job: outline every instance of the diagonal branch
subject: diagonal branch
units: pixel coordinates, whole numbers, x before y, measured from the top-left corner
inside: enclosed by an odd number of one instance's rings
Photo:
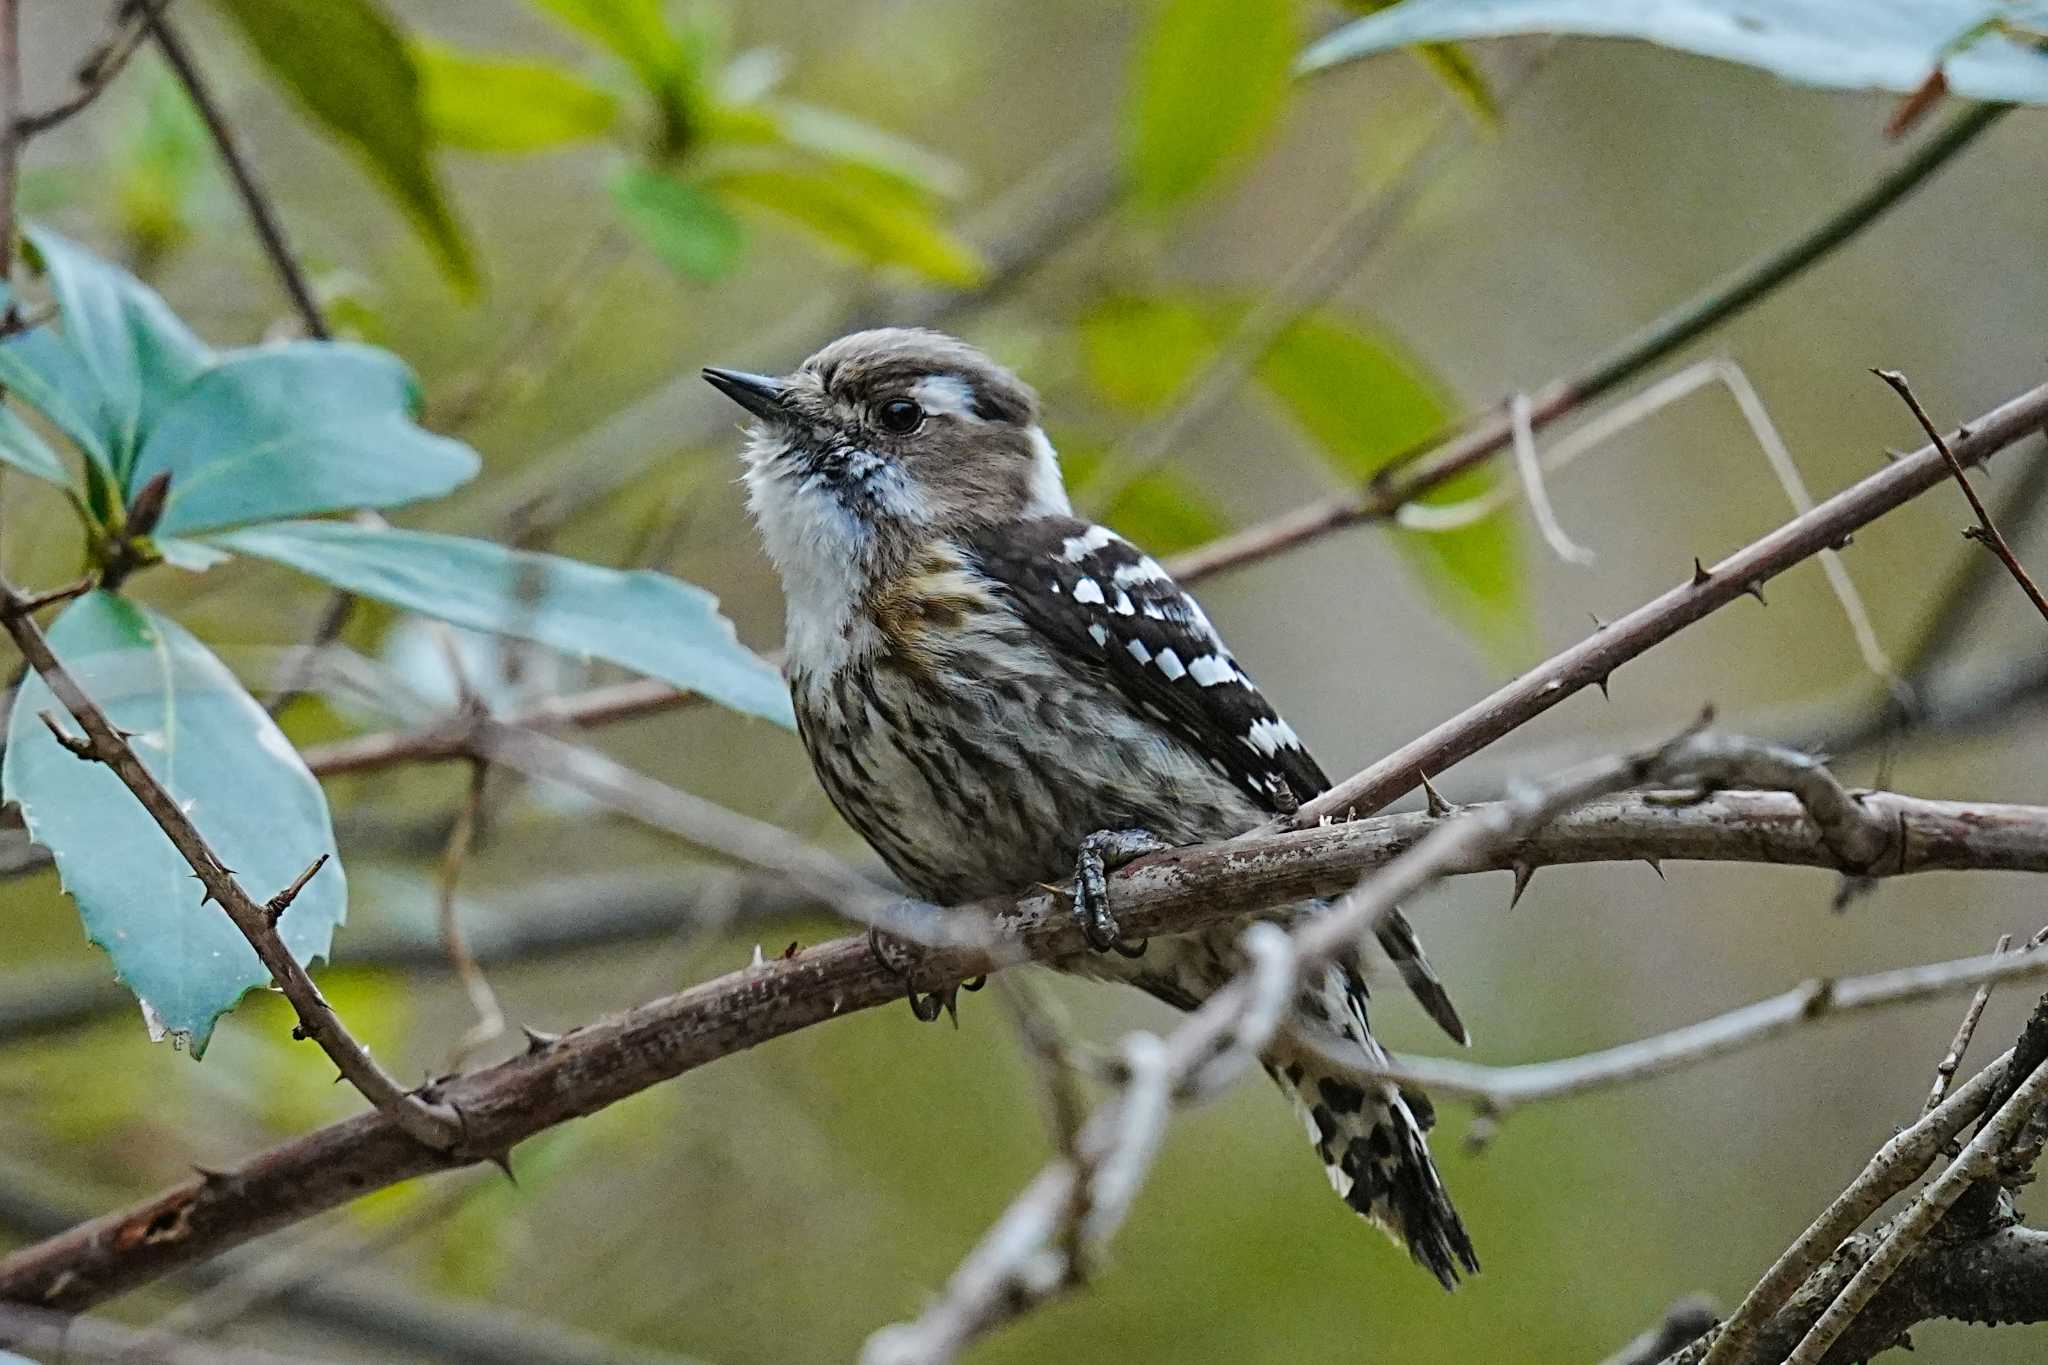
[[[80,1309],[392,1184],[471,1163],[679,1074],[797,1030],[902,999],[903,978],[855,936],[765,961],[540,1043],[529,1055],[447,1082],[439,1096],[463,1115],[467,1141],[459,1152],[437,1152],[409,1139],[388,1115],[368,1113],[288,1142],[228,1172],[197,1179],[0,1260],[0,1300]],[[1148,936],[1183,932],[1317,896],[1335,896],[1472,811],[1447,817],[1407,814],[1157,854],[1116,874],[1111,890],[1127,932]],[[1652,848],[1666,855],[1838,866],[1821,831],[1790,795],[1725,792],[1685,807],[1638,797],[1613,797],[1558,819],[1547,828],[1444,864],[1446,872],[1504,870],[1519,862],[1636,859]],[[1960,805],[1872,793],[1863,801],[1894,834],[1877,861],[1883,874],[1969,866],[2048,871],[2048,808]],[[1049,960],[1085,951],[1081,932],[1057,897],[1040,894],[986,908],[1004,937],[1001,954],[970,944],[931,950],[915,966],[924,989],[956,983],[1019,959]],[[2048,955],[2020,965],[2009,954],[1987,971],[2018,975],[2048,963]],[[1947,984],[1965,990],[1983,978],[1970,975]]]
[[[300,880],[265,903],[255,902],[221,861],[178,802],[141,761],[125,738],[54,654],[29,610],[30,600],[0,578],[0,620],[29,663],[85,731],[83,739],[65,734],[50,715],[43,716],[61,742],[82,759],[102,763],[122,781],[185,859],[211,899],[218,903],[245,937],[299,1017],[298,1035],[313,1039],[354,1087],[417,1141],[439,1148],[452,1147],[460,1136],[460,1120],[452,1109],[408,1092],[390,1077],[346,1028],[277,933],[275,923],[296,890],[318,870],[318,862]]]
[[[1948,478],[1948,463],[1942,450],[1930,445],[1891,464],[1710,567],[1696,569],[1691,579],[1605,627],[1300,808],[1291,821],[1297,826],[1376,811],[1415,787],[1424,772],[1435,776],[1586,687],[1600,684],[1618,667],[1820,551],[1845,544],[1856,531]],[[1978,419],[1952,445],[1952,456],[1964,466],[1973,465],[2041,430],[2048,421],[2048,385],[2024,394]]]

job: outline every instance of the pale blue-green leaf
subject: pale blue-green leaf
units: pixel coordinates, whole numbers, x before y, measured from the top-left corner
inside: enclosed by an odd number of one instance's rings
[[[2036,51],[2023,33],[2009,36],[1996,28],[1999,20],[2037,24],[2048,6],[2016,7],[1990,0],[1699,0],[1409,0],[1346,25],[1309,47],[1299,68],[1315,71],[1409,44],[1544,34],[1634,39],[1767,70],[1790,81],[1822,87],[1912,92],[1939,66],[1953,92],[1973,99],[2048,103],[2048,56]]]
[[[154,536],[151,541],[164,562],[189,572],[204,572],[233,558],[228,552],[205,542],[174,537]]]
[[[1250,152],[1275,122],[1287,95],[1290,65],[1297,50],[1300,18],[1298,0],[1165,0],[1139,50],[1133,97],[1126,116],[1125,141],[1138,202],[1156,210],[1184,198]]]
[[[713,596],[694,586],[654,572],[613,570],[555,556],[519,551],[471,539],[326,521],[262,525],[211,537],[222,546],[293,567],[343,589],[472,629],[531,640],[573,655],[605,659],[698,693],[733,709],[794,728],[787,690],[776,669],[740,644]]]
[[[261,900],[287,885],[318,856],[337,852],[322,788],[281,733],[221,662],[177,624],[108,593],[92,593],[69,605],[49,630],[50,645],[90,696],[127,732],[142,763],[166,786],[251,896]],[[39,677],[31,674],[21,686],[10,719],[0,790],[20,806],[31,838],[50,849],[91,939],[109,952],[118,975],[147,1007],[152,1021],[202,1054],[217,1017],[270,976],[221,908],[200,902],[198,883],[168,838],[109,769],[80,760],[58,744],[38,717],[47,710],[76,734],[76,725]],[[303,963],[324,955],[346,908],[345,879],[332,860],[299,894],[278,925],[286,946]]]
[[[123,269],[44,227],[26,229],[36,262],[43,268],[59,309],[58,321],[65,339],[97,383],[111,431],[106,432],[124,493],[129,490],[125,480],[142,433],[167,399],[212,363],[213,354],[154,291]]]
[[[62,486],[70,484],[69,476],[58,456],[34,429],[7,405],[0,402],[0,460],[23,472]]]
[[[701,188],[668,173],[640,166],[629,166],[612,179],[609,188],[622,218],[640,239],[670,268],[689,278],[709,282],[730,272],[744,249],[744,232],[738,220],[720,203]]]
[[[167,470],[173,477],[158,532],[185,536],[215,528],[347,508],[392,506],[444,494],[476,474],[479,460],[465,444],[428,432],[412,421],[418,393],[407,367],[387,352],[348,343],[298,342],[234,353],[187,388],[147,433],[134,471],[137,484]]]
[[[115,471],[115,440],[119,425],[96,378],[70,342],[47,323],[0,339],[0,387],[41,413],[111,478]],[[0,284],[0,308],[12,298],[4,284]]]

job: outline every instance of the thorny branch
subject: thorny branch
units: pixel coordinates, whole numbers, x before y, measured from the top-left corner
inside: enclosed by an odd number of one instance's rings
[[[120,0],[111,15],[112,31],[80,62],[73,75],[78,89],[67,98],[46,109],[22,115],[16,125],[23,140],[51,130],[84,110],[110,86],[148,35],[151,20],[168,8],[171,0]]]
[[[319,870],[319,862],[267,904],[255,901],[222,862],[178,802],[142,762],[124,737],[54,654],[29,609],[32,602],[0,578],[0,620],[24,656],[85,732],[83,737],[68,735],[51,714],[42,717],[62,744],[83,760],[102,763],[122,781],[189,864],[210,899],[218,903],[251,945],[299,1017],[299,1033],[314,1040],[362,1095],[417,1140],[441,1149],[452,1146],[460,1135],[460,1122],[453,1109],[409,1093],[382,1070],[363,1045],[352,1036],[277,933],[275,925],[297,889]]]
[[[1950,449],[1919,402],[1905,376],[1897,371],[1880,369],[1873,372],[1899,394],[1943,458],[1951,474],[1962,490],[1976,518],[1977,525],[1964,531],[1965,536],[1982,544],[1996,556],[2044,619],[2048,621],[2048,603],[2008,543],[1974,488],[1963,465]]]
[[[863,1365],[944,1365],[973,1340],[1071,1287],[1081,1272],[1070,1247],[1096,1248],[1114,1233],[1155,1148],[1167,1098],[1200,1099],[1238,1078],[1271,1038],[1300,973],[1369,938],[1382,919],[1428,885],[1481,859],[1502,855],[1570,810],[1600,795],[1657,781],[1699,785],[1740,780],[1786,785],[1811,806],[1814,835],[1838,855],[1860,860],[1881,852],[1875,816],[1867,827],[1837,785],[1778,751],[1694,730],[1656,749],[1602,760],[1541,788],[1531,788],[1485,808],[1467,808],[1435,821],[1430,833],[1362,881],[1325,913],[1306,918],[1286,937],[1271,924],[1255,923],[1243,934],[1242,952],[1250,964],[1233,983],[1214,994],[1163,1039],[1137,1033],[1124,1043],[1125,1083],[1089,1117],[1073,1147],[1045,1167],[964,1261],[941,1294],[916,1320],[877,1332],[863,1353]],[[1384,1074],[1325,1053],[1323,1057],[1372,1080]],[[2048,959],[2024,963],[2035,974],[2048,974]],[[1984,963],[1954,974],[1983,980]],[[1819,1012],[1804,998],[1796,1020]],[[1070,1221],[1085,1215],[1086,1225],[1076,1234]]]
[[[486,1159],[539,1132],[724,1056],[844,1014],[900,1001],[904,981],[856,936],[766,961],[537,1044],[530,1054],[444,1083],[438,1097],[462,1113],[467,1141],[458,1152],[438,1152],[413,1141],[385,1113],[366,1114],[298,1138],[227,1171],[190,1182],[0,1260],[0,1299],[60,1307],[87,1307],[261,1235],[404,1180]],[[1158,854],[1115,875],[1111,890],[1127,932],[1150,936],[1189,930],[1313,897],[1340,895],[1368,872],[1457,825],[1496,830],[1505,817],[1481,806],[1441,817],[1402,815]],[[1532,859],[1639,858],[1641,841],[1613,839],[1612,820],[1664,831],[1672,857],[1710,847],[1739,858],[1838,867],[1822,831],[1791,796],[1729,791],[1685,807],[1641,797],[1613,797],[1531,833],[1434,848],[1427,864],[1444,872],[1503,870]],[[1873,792],[1862,801],[1892,832],[1874,870],[1883,874],[1946,866],[2048,870],[2048,809],[1931,803]],[[1002,936],[999,952],[974,942],[932,949],[914,969],[924,989],[956,983],[1020,959],[1047,960],[1084,951],[1081,933],[1056,897],[1042,893],[988,908],[989,921],[963,911],[948,922],[993,923]],[[1968,990],[1982,980],[2048,973],[2048,955],[2006,956],[1978,969],[1947,964],[1942,987]],[[1742,834],[1719,840],[1709,831],[1740,811]],[[1631,772],[1609,769],[1617,783]]]

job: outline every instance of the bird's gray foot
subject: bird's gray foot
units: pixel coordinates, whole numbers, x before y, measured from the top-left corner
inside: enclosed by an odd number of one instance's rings
[[[1141,856],[1173,847],[1146,829],[1121,829],[1092,832],[1081,842],[1071,894],[1072,911],[1089,945],[1098,952],[1114,951],[1128,959],[1142,956],[1147,945],[1143,939],[1134,944],[1124,941],[1110,904],[1107,874]]]

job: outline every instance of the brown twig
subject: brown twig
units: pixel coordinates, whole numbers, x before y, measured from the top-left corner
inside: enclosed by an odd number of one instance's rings
[[[45,132],[72,118],[96,100],[113,82],[148,35],[150,20],[167,9],[172,0],[119,0],[111,16],[113,31],[83,59],[73,74],[79,88],[74,94],[46,109],[22,115],[17,125],[23,140]]]
[[[1373,812],[1412,789],[1423,771],[1436,776],[1584,688],[1604,681],[1614,670],[1709,613],[1738,599],[1819,551],[1844,544],[1852,533],[1945,480],[1949,457],[1969,466],[2039,431],[2048,418],[2048,387],[2043,385],[1979,418],[1946,455],[1931,445],[1894,462],[1709,568],[1697,568],[1687,581],[1605,627],[1301,807],[1291,821],[1297,826]]]
[[[221,1176],[196,1180],[0,1260],[0,1299],[63,1307],[86,1307],[260,1235],[404,1180],[466,1164],[698,1066],[797,1030],[902,999],[902,977],[870,951],[864,937],[852,936],[764,962],[540,1043],[531,1054],[447,1082],[439,1097],[462,1113],[468,1140],[459,1152],[437,1152],[414,1142],[384,1113],[363,1115],[294,1140]],[[1126,931],[1145,936],[1184,932],[1270,907],[1336,894],[1470,810],[1444,820],[1409,814],[1156,855],[1116,874],[1112,892]],[[1724,792],[1692,808],[1616,798],[1555,821],[1540,833],[1445,866],[1454,872],[1507,867],[1539,850],[1576,848],[1579,856],[1641,857],[1601,822],[1621,816],[1685,834],[1673,841],[1699,849],[1712,820],[1740,808],[1756,817],[1743,834],[1718,843],[1730,855],[1826,866],[1834,856],[1793,797]],[[1880,859],[1885,872],[1941,865],[2048,868],[2048,810],[1923,803],[1873,793],[1865,802],[1900,834],[1900,846]],[[924,952],[917,965],[922,982],[934,988],[964,980],[1020,957],[1042,960],[1084,951],[1081,933],[1056,896],[1041,894],[987,908],[1003,932],[1003,952],[966,944]],[[1989,971],[2001,975],[2035,969],[2008,956]],[[1951,987],[1976,984],[1980,975],[1944,978]]]
[[[419,1142],[442,1149],[452,1146],[460,1136],[460,1121],[452,1109],[408,1092],[389,1077],[347,1029],[277,933],[268,908],[252,899],[222,862],[180,804],[141,761],[127,741],[54,654],[28,609],[29,600],[0,578],[0,620],[30,664],[85,732],[83,737],[67,736],[46,716],[61,742],[81,758],[102,763],[121,780],[186,860],[212,900],[219,904],[250,944],[299,1017],[298,1035],[313,1039],[364,1097]],[[320,869],[321,859],[278,897],[284,900]]]
[[[479,824],[490,770],[488,762],[473,759],[464,798],[451,827],[443,853],[437,881],[437,925],[450,964],[462,984],[477,1017],[475,1024],[460,1038],[447,1069],[460,1070],[477,1050],[504,1032],[505,1019],[495,993],[467,941],[459,919],[458,888]]]
[[[0,0],[0,284],[11,278],[16,228],[16,200],[21,146],[25,136],[22,126],[19,0]],[[13,321],[14,309],[10,296],[6,320]]]
[[[307,334],[316,339],[328,339],[330,334],[325,317],[286,236],[280,217],[257,177],[217,99],[185,44],[159,9],[144,18],[165,57],[201,117],[257,233],[261,243]]]
[[[1993,984],[1987,981],[1976,991],[1968,1005],[1946,1053],[1936,1067],[1935,1078],[1923,1106],[1923,1113],[1932,1112],[1946,1096],[1988,1004]],[[1994,957],[2006,952],[2012,944],[2012,935],[2006,934],[2000,936],[1993,950]]]
[[[2048,621],[2048,602],[2018,559],[1973,487],[1964,467],[1927,415],[1903,374],[1897,371],[1880,369],[1872,371],[1899,394],[1944,460],[1955,481],[1959,484],[1977,520],[1977,526],[1965,530],[1964,535],[1981,543],[1996,556],[2043,617]]]

